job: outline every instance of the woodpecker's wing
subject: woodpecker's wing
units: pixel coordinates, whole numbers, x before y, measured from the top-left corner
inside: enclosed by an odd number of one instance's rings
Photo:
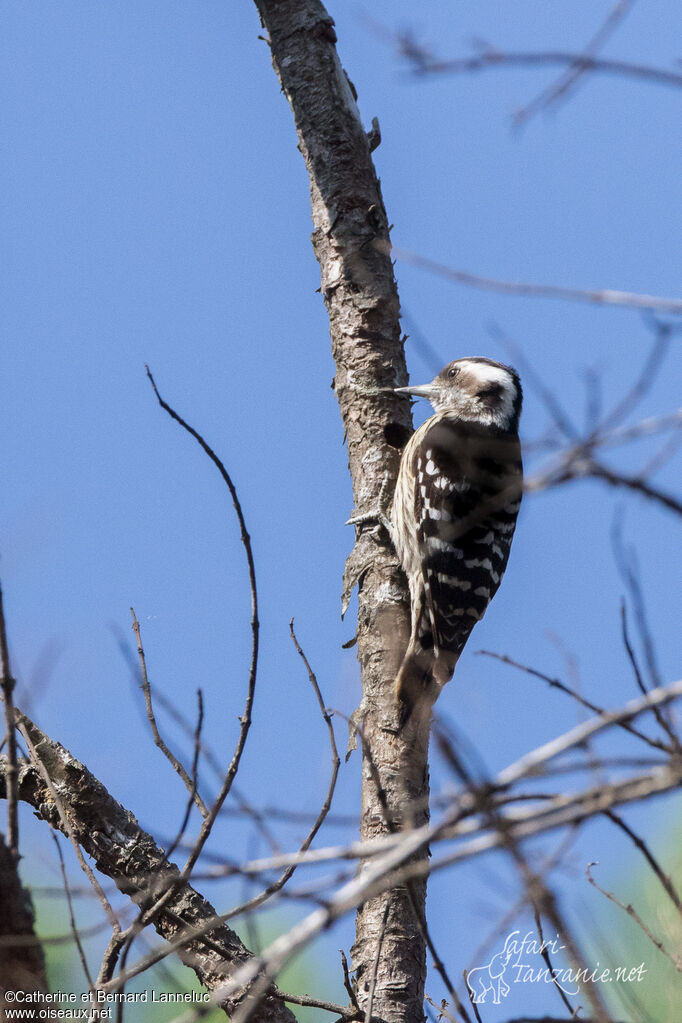
[[[414,452],[415,508],[425,595],[426,614],[420,629],[422,646],[433,645],[435,657],[449,651],[457,659],[475,623],[481,618],[498,587],[506,566],[521,497],[522,470],[519,441],[516,434],[496,433],[444,414],[436,417]]]

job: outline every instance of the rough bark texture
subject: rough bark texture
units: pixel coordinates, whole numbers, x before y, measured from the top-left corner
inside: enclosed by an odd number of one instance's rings
[[[42,947],[35,936],[33,907],[29,893],[23,887],[20,880],[15,859],[4,841],[4,837],[0,835],[0,948],[0,1020],[5,1020],[5,995],[8,990],[28,992],[48,992]],[[33,1015],[27,1015],[25,1019],[37,1018],[37,1008]],[[34,1011],[30,1005],[25,1007],[28,1012]],[[10,1008],[16,1008],[16,1004],[12,1003]]]
[[[378,508],[384,480],[395,481],[400,447],[412,431],[408,402],[387,390],[406,384],[407,376],[399,324],[399,302],[390,256],[388,222],[370,150],[378,143],[378,127],[368,136],[363,127],[351,85],[337,57],[333,21],[319,0],[255,0],[270,41],[273,64],[294,115],[299,144],[310,178],[314,252],[321,266],[321,288],[329,315],[332,350],[336,365],[335,387],[344,426],[356,510],[363,512]],[[347,575],[359,579],[358,654],[362,672],[363,700],[357,719],[361,723],[363,756],[361,835],[366,839],[412,822],[422,825],[428,818],[428,727],[412,728],[409,736],[399,735],[393,690],[395,678],[409,635],[409,601],[404,577],[386,533],[374,521],[361,525]],[[380,952],[372,1013],[383,1020],[410,1023],[423,1020],[425,945],[417,917],[424,912],[426,885],[421,881],[413,887],[412,901],[404,888],[366,903],[358,912],[353,957],[360,1004],[365,1006],[379,948]],[[386,900],[391,904],[384,922]]]
[[[50,739],[29,719],[17,711],[17,718],[26,729],[58,795],[74,837],[83,850],[93,858],[99,871],[113,880],[119,889],[139,905],[146,904],[151,891],[161,894],[179,878],[178,867],[166,861],[164,852],[140,826],[133,814],[116,801],[88,769],[60,744]],[[252,955],[235,932],[219,922],[204,938],[189,940],[177,954],[184,964],[193,969],[201,983],[210,991],[222,986],[237,967]],[[154,921],[155,930],[168,941],[176,939],[186,930],[198,929],[216,917],[216,910],[189,884],[184,883]],[[22,763],[19,776],[19,798],[33,806],[41,817],[63,832],[66,828],[50,790],[34,765]],[[261,1023],[295,1023],[295,1017],[275,994],[266,997],[251,1017]],[[6,757],[0,759],[0,796],[4,795]],[[235,1003],[226,1002],[222,1006],[230,1015]]]

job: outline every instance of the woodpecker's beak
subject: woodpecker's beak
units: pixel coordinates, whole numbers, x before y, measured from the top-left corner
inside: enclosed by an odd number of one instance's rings
[[[431,384],[395,388],[394,391],[399,394],[404,394],[424,398],[428,400],[432,399],[436,393],[437,389],[432,382]]]

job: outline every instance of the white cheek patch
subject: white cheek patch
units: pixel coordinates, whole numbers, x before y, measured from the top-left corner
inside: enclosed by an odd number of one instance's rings
[[[482,389],[487,385],[498,385],[501,389],[501,400],[500,407],[495,412],[492,417],[494,421],[502,424],[510,421],[513,413],[516,388],[512,378],[507,370],[485,363],[469,362],[465,361],[461,363],[466,367],[467,372],[473,376]]]

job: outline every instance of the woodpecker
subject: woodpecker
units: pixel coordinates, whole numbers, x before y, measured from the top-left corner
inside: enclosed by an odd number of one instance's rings
[[[460,358],[448,364],[429,385],[396,388],[396,393],[429,399],[435,413],[411,437],[403,452],[390,516],[394,543],[409,583],[411,602],[411,638],[396,680],[396,694],[403,724],[424,695],[432,702],[453,674],[458,659],[473,628],[483,616],[500,583],[506,567],[522,495],[522,464],[518,430],[523,391],[515,369],[483,357]]]

